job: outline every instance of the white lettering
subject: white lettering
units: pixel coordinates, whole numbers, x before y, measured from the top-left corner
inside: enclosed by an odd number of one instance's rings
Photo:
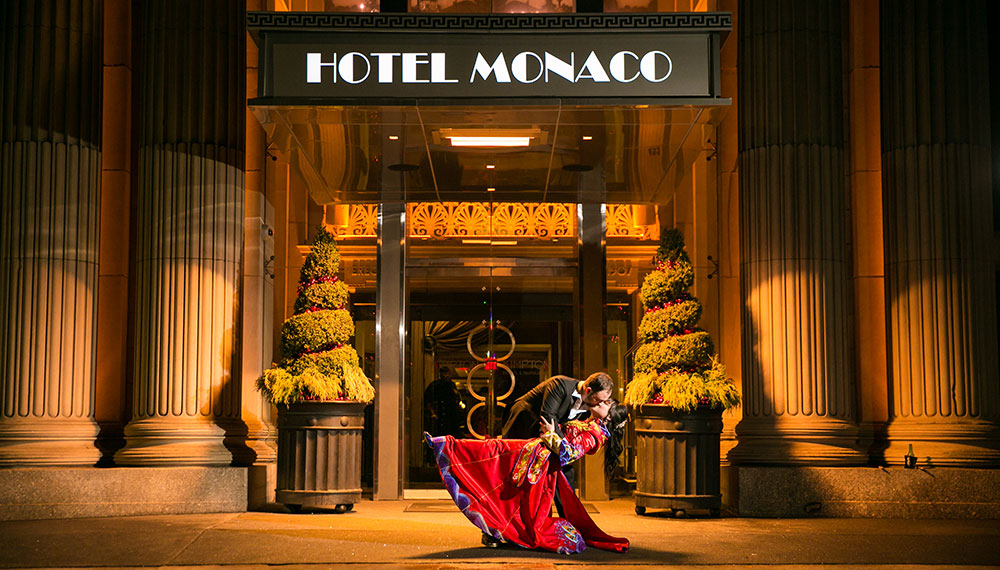
[[[575,78],[575,82],[579,82],[580,78],[587,78],[592,79],[596,82],[610,82],[608,75],[596,54],[592,50]],[[584,75],[585,71],[589,74]]]
[[[427,83],[428,79],[417,79],[417,64],[423,65],[428,64],[427,53],[403,53],[402,58],[402,83]],[[424,59],[418,59],[422,57]]]
[[[545,82],[549,82],[549,72],[559,76],[572,83],[574,80],[575,56],[574,52],[570,54],[570,62],[567,62],[555,56],[548,52],[545,52]]]
[[[473,83],[477,74],[484,80],[488,79],[490,75],[495,74],[497,83],[510,83],[510,77],[503,53],[501,52],[494,61],[492,65],[488,65],[481,53],[477,53],[477,57],[469,83]]]
[[[544,72],[542,58],[536,54],[531,52],[521,52],[512,59],[511,66],[511,72],[515,79],[522,83],[533,83],[541,77]],[[527,75],[527,61],[528,57],[534,58],[538,63],[538,72],[534,77],[529,79]]]
[[[636,62],[640,62],[638,56],[634,53],[630,51],[622,51],[617,53],[611,58],[609,68],[611,75],[616,81],[624,83],[629,83],[635,80],[641,74],[638,70],[631,78],[625,78],[626,69],[625,56],[630,55]]]
[[[339,68],[340,77],[345,81],[351,84],[357,84],[366,80],[370,74],[371,70],[371,66],[369,61],[365,55],[357,52],[350,52],[341,57]],[[359,59],[364,62],[366,68],[363,76],[359,79],[354,79],[358,76],[355,72],[355,59]]]
[[[446,53],[431,53],[431,83],[457,83],[458,79],[446,79]]]
[[[646,80],[656,83],[666,80],[672,72],[672,62],[669,56],[663,52],[654,50],[647,53],[643,56],[640,62],[640,69],[641,73]],[[656,78],[656,55],[661,55],[666,60],[667,66],[666,73],[660,78]]]
[[[381,52],[379,53],[371,53],[370,55],[377,58],[378,72],[378,83],[393,83],[393,58],[402,55],[399,53]]]
[[[334,82],[336,82],[336,54],[333,55],[333,62],[328,63],[322,62],[322,53],[307,53],[307,83],[321,83],[321,73],[323,67],[334,67]]]

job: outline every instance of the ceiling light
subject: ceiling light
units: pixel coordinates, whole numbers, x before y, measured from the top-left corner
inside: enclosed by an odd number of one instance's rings
[[[399,139],[400,138],[396,135],[389,135],[389,140],[393,140],[394,141]]]
[[[583,137],[582,135],[582,140],[587,141],[589,141],[593,139],[593,137],[588,135],[584,135]]]
[[[529,146],[531,137],[492,137],[482,136],[478,137],[454,136],[447,137],[452,146],[459,147],[522,147]]]
[[[491,164],[488,164],[484,167],[487,169],[495,169],[495,165]]]
[[[446,138],[451,146],[456,147],[523,147],[530,146],[534,140],[536,144],[545,144],[547,138],[540,128],[443,128],[434,132],[434,144],[441,144]]]
[[[493,187],[487,187],[487,192],[494,192],[495,190],[495,188]]]

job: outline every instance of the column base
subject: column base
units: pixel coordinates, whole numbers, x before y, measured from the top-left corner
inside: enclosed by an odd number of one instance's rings
[[[249,466],[259,463],[275,462],[277,458],[276,443],[276,430],[257,422],[238,419],[220,419],[220,425],[226,432],[224,443],[227,449],[229,449],[233,456],[234,465]]]
[[[888,425],[887,432],[888,445],[883,458],[887,465],[902,465],[911,444],[917,459],[917,465],[921,467],[946,466],[953,467],[1000,467],[1000,427],[996,423],[979,420],[964,420],[942,421],[938,418],[895,419]]]
[[[46,418],[28,417],[6,419],[0,423],[0,467],[32,467],[96,465],[102,454],[95,444],[98,433],[98,426],[92,419],[74,418]]]
[[[807,419],[745,418],[736,427],[738,443],[728,454],[728,461],[738,465],[775,465],[796,466],[803,465],[826,466],[859,466],[868,464],[868,454],[858,448],[858,427],[851,422],[828,418]]]
[[[232,464],[233,456],[224,446],[225,431],[207,418],[174,418],[156,417],[134,420],[125,427],[126,446],[115,454],[115,464],[122,466],[226,466]]]

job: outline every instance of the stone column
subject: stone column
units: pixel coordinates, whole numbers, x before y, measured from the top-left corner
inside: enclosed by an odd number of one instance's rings
[[[225,426],[234,432],[240,413],[239,298],[244,225],[245,73],[245,7],[242,1],[151,0],[142,5],[141,30],[142,82],[137,110],[141,122],[136,207],[136,284],[132,419],[125,429],[126,446],[114,456],[119,465],[225,465],[233,460],[223,443]]]
[[[856,449],[854,350],[850,314],[850,259],[847,246],[843,54],[843,19],[841,2],[834,0],[813,1],[782,0],[770,2],[741,1],[738,17],[739,81],[740,213],[743,314],[743,418],[737,428],[739,443],[728,455],[734,463],[782,465],[862,465],[867,457]]]
[[[0,466],[35,466],[95,464],[100,455],[94,443],[98,429],[94,420],[95,355],[98,265],[102,59],[101,2],[97,0],[51,0],[34,2],[10,1],[0,4],[0,76],[2,83],[0,130]]]
[[[994,466],[1000,463],[1000,388],[997,350],[996,261],[990,164],[989,23],[987,2],[885,1],[881,5],[882,149],[891,373],[889,443],[884,459],[891,464],[901,463],[911,443],[921,465]]]

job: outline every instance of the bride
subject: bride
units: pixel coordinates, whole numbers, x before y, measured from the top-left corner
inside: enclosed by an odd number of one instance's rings
[[[623,552],[629,548],[628,539],[608,536],[592,520],[566,480],[561,468],[587,454],[593,454],[604,445],[608,446],[605,456],[605,470],[610,477],[621,451],[627,410],[612,399],[590,408],[591,417],[586,420],[565,422],[561,436],[552,423],[542,420],[543,436],[528,440],[487,439],[483,440],[458,440],[451,436],[433,437],[424,432],[425,440],[433,451],[443,481],[455,503],[471,522],[483,532],[484,543],[506,542],[529,548],[537,548],[568,554],[582,552],[587,545],[602,549]],[[562,497],[564,518],[550,516],[556,487]]]

